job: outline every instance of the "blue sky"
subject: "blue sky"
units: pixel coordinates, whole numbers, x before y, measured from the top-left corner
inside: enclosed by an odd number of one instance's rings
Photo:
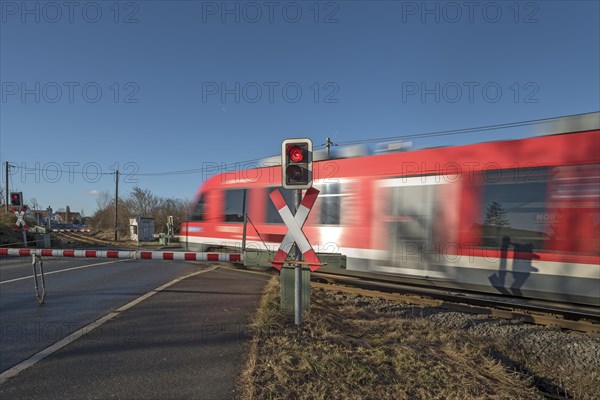
[[[362,1],[230,2],[172,1],[19,2],[1,0],[0,7],[0,157],[3,187],[5,160],[20,167],[11,177],[10,190],[23,190],[26,200],[34,198],[44,207],[82,209],[90,216],[96,208],[96,192],[114,190],[113,171],[117,166],[125,177],[119,188],[125,194],[135,185],[151,189],[156,195],[190,199],[203,179],[202,173],[146,176],[142,174],[197,169],[205,165],[251,160],[278,153],[283,138],[310,137],[317,146],[328,136],[341,143],[350,141],[531,120],[600,110],[600,10],[598,1],[528,1],[462,2]],[[416,147],[450,145],[524,136],[528,128],[417,140]]]

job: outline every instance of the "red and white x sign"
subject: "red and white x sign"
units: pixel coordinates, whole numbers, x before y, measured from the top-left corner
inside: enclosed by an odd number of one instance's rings
[[[288,230],[272,262],[274,268],[281,269],[294,243],[296,243],[303,255],[305,261],[309,263],[311,271],[314,271],[320,267],[320,262],[304,233],[302,228],[316,200],[319,193],[317,189],[311,187],[307,191],[295,215],[292,214],[279,190],[275,190],[271,192],[270,197],[282,218]]]
[[[21,211],[17,211],[17,209],[13,208],[14,213],[17,218],[17,220],[15,224],[15,229],[20,229],[21,225],[26,231],[28,228],[24,220],[24,217],[26,213],[26,207],[22,207]]]

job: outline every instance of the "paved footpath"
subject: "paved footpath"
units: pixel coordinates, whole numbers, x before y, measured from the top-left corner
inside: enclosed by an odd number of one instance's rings
[[[264,286],[269,277],[226,269],[215,269],[180,281],[126,311],[0,385],[0,399],[230,399],[236,396],[235,381],[244,364],[244,352],[250,339],[247,324],[256,309]]]

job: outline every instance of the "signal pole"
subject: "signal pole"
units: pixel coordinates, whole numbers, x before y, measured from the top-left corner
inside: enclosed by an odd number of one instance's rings
[[[6,185],[5,196],[5,203],[6,201],[5,208],[6,214],[10,213],[9,212],[9,165],[8,161],[6,161],[5,166],[6,170],[5,171],[5,175],[6,179],[5,180]]]
[[[330,150],[331,146],[336,146],[338,145],[331,141],[330,137],[327,137],[324,146],[325,144],[326,152],[326,158],[328,158],[329,160],[330,154]]]
[[[295,267],[295,326],[301,326],[302,322],[302,264],[296,264]],[[300,206],[302,198],[302,189],[297,189],[295,192],[295,214],[298,213]],[[302,261],[302,254],[300,248],[296,243],[295,248],[295,261]]]
[[[313,157],[312,140],[305,138],[300,139],[287,139],[282,142],[282,187],[293,190],[293,205],[295,209],[294,215],[298,215],[302,200],[302,190],[311,188],[313,183],[313,173],[312,169]],[[295,239],[295,253],[289,252],[295,262],[289,262],[289,268],[282,266],[280,277],[282,294],[281,294],[282,308],[287,308],[293,300],[288,298],[288,292],[293,299],[295,326],[301,326],[303,308],[308,310],[310,298],[310,269],[307,274],[303,279],[303,254]],[[294,283],[291,282],[290,276],[294,276]],[[288,221],[291,225],[289,227],[293,226],[294,222]],[[304,219],[300,225],[304,224]]]
[[[118,190],[119,174],[119,170],[116,170],[116,188],[115,193],[116,191],[115,198],[115,225],[114,240],[118,242]]]

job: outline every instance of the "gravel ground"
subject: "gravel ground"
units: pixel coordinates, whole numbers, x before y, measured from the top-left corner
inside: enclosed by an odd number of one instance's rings
[[[346,302],[368,313],[379,314],[389,314],[407,319],[422,318],[430,321],[437,325],[459,330],[473,336],[489,338],[491,344],[497,351],[493,355],[501,362],[519,372],[533,377],[537,387],[545,391],[567,398],[600,399],[600,338],[590,336],[583,333],[533,325],[528,323],[465,313],[449,311],[431,307],[423,307],[331,291],[318,290],[313,293],[318,297],[322,296],[333,297],[335,301]]]

